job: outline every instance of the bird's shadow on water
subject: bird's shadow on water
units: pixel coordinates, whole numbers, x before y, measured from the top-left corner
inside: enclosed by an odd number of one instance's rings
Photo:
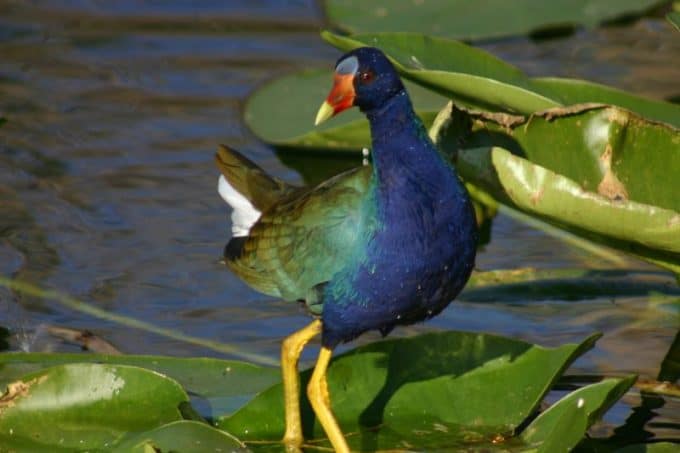
[[[359,353],[380,353],[372,367],[385,370],[384,381],[379,389],[359,413],[357,422],[361,429],[359,434],[362,451],[374,451],[379,448],[380,428],[385,422],[385,410],[392,399],[405,385],[444,377],[457,378],[483,366],[489,362],[502,357],[510,363],[533,346],[522,342],[508,342],[493,336],[471,333],[458,333],[451,335],[432,333],[409,339],[398,339],[370,345],[348,353],[345,357]],[[347,394],[351,396],[353,390],[347,383],[354,382],[351,387],[362,384],[358,369],[352,369],[338,366],[331,381],[343,385]],[[305,431],[311,433],[314,417],[305,419]],[[451,412],[456,410],[457,401],[450,401]],[[335,392],[331,387],[331,399]],[[446,392],[442,392],[442,396],[446,398]]]

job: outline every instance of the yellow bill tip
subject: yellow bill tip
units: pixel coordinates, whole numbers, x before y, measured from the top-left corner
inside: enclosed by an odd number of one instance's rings
[[[315,123],[315,127],[328,119],[333,116],[335,112],[333,106],[325,100],[317,112]]]

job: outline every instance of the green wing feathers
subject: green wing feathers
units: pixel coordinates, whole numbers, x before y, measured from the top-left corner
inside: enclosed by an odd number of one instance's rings
[[[262,214],[250,230],[239,255],[227,260],[228,266],[247,283],[259,291],[288,300],[306,300],[312,305],[317,286],[327,281],[348,262],[347,258],[357,250],[365,227],[367,196],[371,179],[371,167],[358,168],[339,175],[313,188],[297,188],[268,176],[257,166],[240,155],[230,160],[223,158],[221,149],[218,155],[218,165],[227,179],[239,190],[242,186],[251,191],[246,195],[258,209],[262,205]],[[226,170],[236,174],[239,170],[232,170],[236,165],[247,166],[247,170],[233,180],[227,175]],[[262,194],[260,188],[254,189],[258,184],[272,189],[266,194]],[[227,158],[235,155],[227,152]],[[258,197],[257,201],[249,196]]]

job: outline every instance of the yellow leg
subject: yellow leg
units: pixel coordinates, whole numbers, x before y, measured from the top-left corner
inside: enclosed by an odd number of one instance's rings
[[[332,350],[326,347],[322,347],[315,367],[307,389],[308,398],[316,415],[324,429],[335,451],[339,453],[348,453],[349,449],[345,439],[331,410],[330,405],[330,400],[327,386],[326,373],[329,362],[332,354]]]
[[[317,319],[304,328],[296,332],[285,339],[282,344],[281,355],[281,363],[284,392],[286,430],[284,435],[283,442],[292,447],[298,447],[302,445],[303,440],[299,401],[300,395],[300,387],[298,371],[297,367],[300,355],[305,345],[313,338],[321,332],[322,322]]]

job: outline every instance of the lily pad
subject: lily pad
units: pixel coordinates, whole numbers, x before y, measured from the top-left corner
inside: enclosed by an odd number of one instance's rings
[[[554,348],[545,348],[515,340],[488,335],[459,332],[443,332],[381,342],[358,348],[333,360],[329,369],[329,390],[334,411],[345,433],[361,431],[359,436],[348,436],[351,447],[366,449],[366,444],[354,445],[358,442],[370,442],[370,448],[404,448],[403,441],[419,447],[426,441],[427,448],[488,442],[500,434],[511,432],[533,413],[551,386],[569,364],[593,345],[598,336],[592,336],[579,345],[572,344]],[[282,390],[279,384],[262,393],[236,413],[218,421],[218,426],[246,441],[280,439],[284,430]],[[318,438],[324,436],[304,398],[302,407],[303,427],[307,438]],[[311,374],[309,370],[302,373],[301,382],[305,385]]]
[[[69,364],[49,368],[26,376],[10,384],[6,392],[0,399],[0,445],[10,450],[21,451],[69,451],[102,448],[112,443],[125,433],[145,431],[182,418],[180,407],[188,403],[188,395],[175,381],[151,371],[136,367],[93,364]]]
[[[637,113],[648,119],[666,122],[675,126],[680,126],[680,106],[668,102],[652,100],[594,83],[571,79],[547,78],[529,78],[517,68],[480,49],[468,46],[455,40],[433,37],[415,33],[366,33],[346,37],[323,31],[322,38],[334,46],[346,51],[362,46],[373,46],[381,48],[391,59],[402,76],[451,98],[463,105],[484,110],[528,114],[553,107],[589,102],[596,102],[617,105]]]
[[[523,435],[516,432],[536,410],[540,402],[569,364],[595,344],[597,334],[580,343],[548,348],[491,335],[456,332],[442,332],[376,343],[342,354],[331,363],[329,384],[333,405],[353,450],[455,448],[524,451],[551,446],[570,448],[583,437],[586,429],[631,385],[633,379],[612,379],[578,390],[557,403],[532,423]],[[19,451],[111,450],[116,451],[232,451],[245,449],[244,444],[230,432],[239,433],[254,450],[279,450],[284,421],[280,383],[266,390],[234,414],[218,419],[218,430],[203,422],[182,419],[194,416],[186,394],[176,382],[153,371],[125,365],[79,363],[54,366],[27,375],[11,384],[7,393],[0,398],[0,445]],[[224,369],[225,361],[149,357],[93,356],[100,360],[123,360],[150,365],[183,376],[208,374],[206,381],[187,382],[205,395],[218,393],[216,372]],[[75,354],[3,354],[2,376],[17,371],[16,365],[38,365],[88,357]],[[307,402],[303,399],[303,427],[308,438],[315,436],[314,448],[328,446]],[[233,382],[223,381],[223,394],[238,394],[249,383]],[[228,361],[238,374],[268,374],[269,370],[246,370],[247,364]],[[577,422],[567,428],[557,426],[566,419]],[[587,402],[574,412],[572,406],[582,398]],[[309,371],[302,373],[303,384],[309,380]],[[260,384],[251,384],[250,392]]]
[[[503,0],[487,0],[483,2],[471,2],[467,0],[430,0],[424,1],[402,0],[381,0],[369,2],[358,0],[325,0],[325,12],[331,23],[338,28],[354,33],[378,30],[388,32],[404,31],[417,32],[468,40],[491,38],[530,33],[534,31],[578,25],[593,27],[602,22],[625,16],[638,15],[664,2],[657,0],[556,0],[549,2],[538,2],[531,0],[518,0],[511,2]]]
[[[98,363],[110,365],[126,365],[143,367],[168,376],[176,380],[192,395],[205,400],[209,403],[209,413],[201,406],[197,407],[202,415],[208,417],[229,413],[241,406],[257,393],[280,380],[280,369],[271,367],[263,367],[239,361],[208,358],[183,358],[159,356],[129,355],[26,353],[0,353],[0,386],[4,386],[28,373],[54,366],[78,362]]]
[[[457,167],[462,177],[486,191],[500,201],[587,238],[636,255],[678,272],[680,268],[680,214],[675,210],[636,201],[633,188],[624,199],[602,195],[584,189],[583,184],[499,147],[466,148],[457,153]],[[431,131],[431,136],[435,137],[439,145],[450,152],[459,147],[461,119],[451,115],[452,105],[436,121]],[[675,186],[672,176],[667,179],[664,175],[672,175],[680,153],[673,151],[677,147],[670,147],[666,169],[661,169],[659,176],[646,173],[644,163],[638,170],[650,188],[655,186],[658,177],[669,184],[671,192]],[[576,135],[569,137],[563,138],[572,142],[565,145],[559,142],[549,148],[557,155],[551,158],[549,152],[542,155],[553,162],[559,162],[561,149],[574,149],[573,144],[581,139]],[[631,155],[630,160],[636,162],[654,160],[654,155],[666,153],[666,149],[650,148]],[[497,132],[495,138],[513,146],[517,144],[514,136]],[[606,124],[602,122],[601,135],[593,134],[592,139],[607,138],[609,133]],[[619,145],[614,142],[610,157],[619,153],[612,150]],[[660,199],[673,203],[672,197],[666,199],[661,194]],[[611,181],[619,178],[612,171]],[[644,159],[642,151],[647,151],[648,159]],[[671,141],[678,140],[676,134],[671,137]],[[618,163],[612,166],[618,172]],[[451,136],[447,138],[449,126]],[[644,134],[639,140],[646,140]]]
[[[314,128],[314,119],[317,110],[330,91],[332,84],[332,71],[330,67],[325,70],[310,70],[276,79],[261,88],[250,97],[245,108],[244,118],[251,130],[260,138],[274,145],[312,149],[358,150],[371,144],[368,123],[357,109],[352,109]],[[418,114],[427,126],[431,124],[438,111],[446,104],[447,99],[414,84],[406,84]]]
[[[490,146],[502,146],[534,163],[579,182],[583,189],[617,201],[634,201],[680,212],[680,182],[677,177],[680,172],[680,130],[666,124],[649,121],[629,111],[616,107],[598,104],[585,104],[542,111],[526,117],[465,112],[453,113],[466,116],[469,120],[467,126],[462,118],[453,121],[466,129],[455,133],[456,146],[463,140],[462,147],[467,148]]]

